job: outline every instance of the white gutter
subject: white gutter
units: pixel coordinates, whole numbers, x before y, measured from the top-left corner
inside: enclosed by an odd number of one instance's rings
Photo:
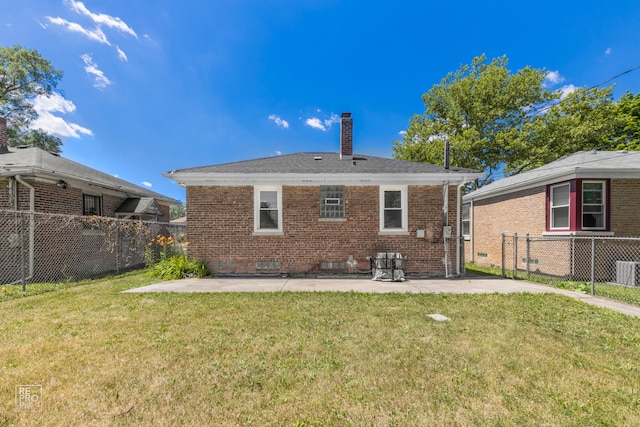
[[[30,193],[30,202],[29,209],[30,213],[29,226],[29,273],[28,277],[23,279],[23,286],[25,281],[33,278],[34,274],[34,248],[35,234],[34,230],[35,226],[35,188],[23,180],[20,175],[15,175],[16,181],[29,189]]]
[[[450,277],[449,273],[448,264],[449,259],[448,240],[444,231],[444,228],[448,226],[448,206],[449,190],[448,192],[449,182],[445,181],[443,184],[443,232],[442,230],[444,245],[444,251],[445,257],[444,261],[445,267],[445,277],[448,278]]]
[[[461,272],[461,266],[460,259],[461,245],[460,241],[461,239],[461,205],[462,207],[461,198],[461,189],[466,184],[460,184],[457,186],[456,201],[456,236],[457,240],[456,245],[456,275],[460,276]]]

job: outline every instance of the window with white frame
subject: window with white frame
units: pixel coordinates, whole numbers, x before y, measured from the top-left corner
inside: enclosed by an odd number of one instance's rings
[[[282,232],[282,190],[280,186],[271,186],[269,187],[254,187],[254,231],[267,233]]]
[[[407,186],[380,186],[380,227],[381,231],[396,232],[408,232],[408,211]]]
[[[466,237],[470,236],[470,226],[471,222],[470,219],[471,205],[470,203],[466,203],[462,205],[462,235]]]
[[[320,218],[329,219],[340,219],[345,218],[344,191],[344,186],[340,185],[328,185],[326,186],[320,186]]]
[[[570,184],[557,185],[550,188],[550,221],[551,229],[569,229],[570,223]]]
[[[582,229],[588,230],[592,229],[597,230],[605,229],[605,187],[604,182],[584,181],[582,183]]]

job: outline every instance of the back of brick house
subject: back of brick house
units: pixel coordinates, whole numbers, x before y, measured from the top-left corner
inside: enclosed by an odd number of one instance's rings
[[[399,253],[408,258],[407,274],[442,276],[448,273],[455,274],[456,254],[461,255],[457,237],[457,209],[460,184],[481,176],[477,171],[453,168],[354,154],[352,150],[352,119],[350,113],[342,113],[340,151],[336,153],[302,153],[242,162],[177,170],[164,174],[187,188],[189,256],[204,260],[216,274],[247,274],[310,275],[358,273],[369,269],[369,258],[381,252]],[[452,227],[451,238],[442,232],[446,227]],[[273,224],[262,223],[269,214],[273,217]]]

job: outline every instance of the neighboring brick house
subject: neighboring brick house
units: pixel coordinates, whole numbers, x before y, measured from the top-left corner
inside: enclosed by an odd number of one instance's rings
[[[0,117],[0,210],[29,210],[33,207],[34,212],[75,215],[96,215],[109,217],[130,218],[168,222],[170,205],[178,202],[171,198],[51,153],[36,147],[8,147],[6,140],[6,121]]]
[[[216,274],[275,274],[312,275],[353,273],[369,269],[369,258],[381,252],[400,253],[408,259],[407,274],[434,275],[452,274],[459,271],[460,249],[456,236],[460,190],[463,184],[483,176],[477,171],[355,154],[352,149],[352,119],[350,113],[343,113],[341,121],[340,153],[300,153],[225,164],[176,170],[163,174],[186,188],[190,256],[204,260]],[[452,228],[451,238],[445,235]]]
[[[167,228],[164,224],[169,222],[170,204],[178,203],[173,199],[35,147],[8,147],[6,139],[6,121],[0,117],[0,284],[13,283],[17,281],[53,281],[75,277],[80,274],[101,274],[141,265],[147,242],[134,244],[135,230],[146,228],[163,233]],[[149,221],[143,227],[139,222],[106,220],[104,217]],[[106,229],[114,231],[113,235],[107,234]]]
[[[595,236],[640,237],[640,214],[640,152],[610,151],[583,151],[559,159],[537,169],[502,179],[481,188],[463,197],[463,232],[469,240],[466,246],[467,259],[478,264],[501,267],[502,261],[502,234],[525,236]],[[548,252],[544,256],[550,260],[555,257],[560,258],[566,254]],[[534,269],[543,267],[536,265]]]

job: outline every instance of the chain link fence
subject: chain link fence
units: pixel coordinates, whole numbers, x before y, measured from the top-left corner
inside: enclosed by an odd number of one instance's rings
[[[186,230],[185,224],[176,224],[115,219],[106,217],[61,215],[20,211],[0,211],[0,285],[69,281],[74,281],[123,272],[144,266],[146,253],[148,249],[149,242],[157,236],[172,236],[183,241]]]
[[[532,237],[532,236],[502,235],[502,275],[541,282],[583,290],[592,294],[610,297],[640,304],[640,238],[622,238],[587,236]]]

